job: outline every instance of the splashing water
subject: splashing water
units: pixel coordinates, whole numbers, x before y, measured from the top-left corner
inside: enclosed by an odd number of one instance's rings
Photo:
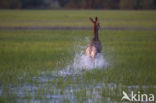
[[[76,53],[75,54],[72,62],[65,67],[66,68],[60,71],[59,70],[59,74],[64,75],[76,74],[82,71],[82,70],[86,70],[99,69],[106,67],[108,64],[104,58],[105,57],[101,54],[103,53],[99,53],[97,54],[95,59],[94,60],[91,58],[85,55],[85,50],[87,47],[87,45],[83,46],[77,43],[76,42],[75,49]],[[85,42],[87,42],[84,44],[88,44],[89,40],[88,38],[85,38]]]
[[[102,54],[100,53],[99,52],[94,60],[91,58],[85,55],[86,54],[82,52],[80,53],[75,54],[73,62],[70,64],[68,64],[64,70],[59,71],[59,74],[64,75],[71,75],[80,73],[82,70],[86,70],[99,69],[106,67],[108,63],[106,62]]]
[[[83,46],[81,44],[77,44],[76,42],[75,49],[76,53],[75,54],[74,59],[71,65],[67,66],[74,69],[75,70],[81,70],[86,69],[84,70],[89,70],[97,68],[102,68],[107,66],[107,63],[102,54],[103,53],[99,53],[97,54],[95,59],[94,60],[91,58],[87,56],[86,57],[85,50],[87,47],[87,45]],[[85,40],[82,41],[85,41],[85,44],[89,44],[90,40],[88,37],[85,37]]]
[[[99,52],[94,60],[91,58],[87,56],[83,53],[79,53],[81,54],[76,54],[74,58],[74,60],[72,66],[73,68],[77,70],[78,69],[82,70],[83,69],[90,70],[96,68],[102,68],[106,66],[107,64],[103,57],[104,56],[100,53]]]

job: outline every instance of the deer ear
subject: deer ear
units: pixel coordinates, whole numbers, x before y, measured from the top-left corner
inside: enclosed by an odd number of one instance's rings
[[[98,21],[98,17],[95,17],[95,21]]]
[[[93,24],[94,22],[94,21],[90,16],[89,19]]]

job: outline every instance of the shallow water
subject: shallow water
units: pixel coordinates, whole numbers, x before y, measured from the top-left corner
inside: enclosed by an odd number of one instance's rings
[[[144,85],[140,87],[139,85],[130,85],[128,86],[120,84],[110,83],[98,83],[88,84],[84,83],[82,74],[78,76],[82,76],[82,77],[81,81],[77,84],[76,84],[73,82],[63,88],[62,89],[59,85],[58,87],[58,78],[62,76],[58,74],[56,77],[56,72],[52,72],[49,74],[43,73],[39,76],[36,76],[32,78],[32,83],[30,84],[23,84],[16,87],[10,87],[9,90],[10,94],[11,94],[15,95],[18,103],[28,103],[26,102],[35,103],[40,103],[44,102],[53,103],[81,103],[79,102],[86,103],[101,103],[105,102],[110,103],[119,103],[122,96],[122,91],[125,90],[129,91],[133,90],[135,91],[139,89],[137,88],[142,88],[143,90],[147,90],[152,87],[152,88],[156,90],[156,86],[152,86]],[[1,93],[0,95],[6,95],[2,88],[0,88]],[[72,78],[76,77],[76,75],[72,75]],[[62,77],[65,79],[67,76]],[[54,83],[51,82],[54,80]]]
[[[104,70],[110,65],[105,59],[103,54],[98,54],[94,61],[86,56],[84,52],[85,47],[81,46],[75,48],[79,48],[81,49],[77,52],[76,52],[74,57],[73,60],[62,69],[57,71],[52,71],[49,73],[42,72],[40,75],[35,75],[31,78],[31,82],[27,82],[23,83],[22,81],[25,81],[26,76],[22,77],[20,77],[18,86],[0,87],[0,96],[6,98],[8,98],[7,99],[9,103],[9,99],[13,97],[16,101],[18,103],[119,103],[121,102],[122,92],[124,90],[129,91],[129,92],[133,90],[135,91],[140,90],[148,91],[152,89],[156,95],[156,85],[148,86],[150,85],[141,85],[143,86],[135,85],[126,85],[113,83],[109,82],[110,83],[104,82],[98,82],[86,83],[86,80],[84,80],[84,76],[83,74],[89,71],[96,70]]]

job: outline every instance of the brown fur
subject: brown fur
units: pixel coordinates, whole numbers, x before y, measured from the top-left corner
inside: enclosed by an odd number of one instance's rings
[[[91,18],[89,18],[90,20],[93,24],[94,36],[91,42],[86,50],[86,54],[89,58],[90,57],[94,59],[96,57],[97,53],[101,53],[102,49],[102,46],[100,41],[98,37],[98,33],[99,27],[100,26],[98,20],[96,16],[95,21]]]

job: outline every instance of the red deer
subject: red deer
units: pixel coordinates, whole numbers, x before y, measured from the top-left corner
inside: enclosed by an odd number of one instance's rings
[[[98,21],[98,19],[96,16],[94,21],[91,17],[89,19],[93,25],[93,28],[94,36],[91,42],[86,50],[86,55],[91,58],[94,59],[99,52],[100,54],[102,50],[102,46],[98,36],[98,31],[100,27],[100,25]]]

